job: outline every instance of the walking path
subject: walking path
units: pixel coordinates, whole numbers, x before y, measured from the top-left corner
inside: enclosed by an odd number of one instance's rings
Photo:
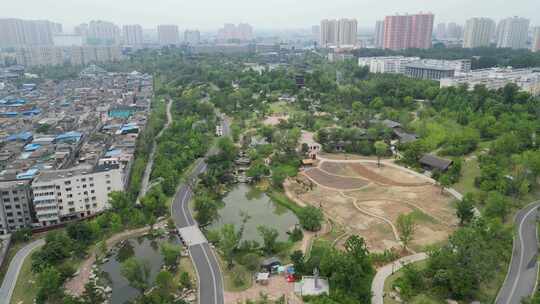
[[[36,249],[44,245],[45,243],[44,239],[38,239],[28,244],[19,250],[16,254],[11,261],[3,282],[0,288],[0,302],[5,303],[9,303],[13,294],[17,281],[17,279],[25,259]]]
[[[151,152],[149,156],[148,160],[141,183],[141,188],[138,195],[136,204],[139,204],[141,198],[145,195],[149,188],[149,182],[154,162],[155,156],[157,149],[157,140],[161,137],[165,130],[169,127],[172,122],[171,105],[172,107],[172,99],[169,100],[166,107],[166,111],[167,121],[163,127],[155,138],[153,142]]]
[[[371,304],[384,304],[384,287],[386,279],[405,265],[411,263],[417,262],[425,259],[428,257],[426,253],[419,253],[404,257],[390,264],[386,265],[378,270],[373,280],[371,289],[372,297]]]

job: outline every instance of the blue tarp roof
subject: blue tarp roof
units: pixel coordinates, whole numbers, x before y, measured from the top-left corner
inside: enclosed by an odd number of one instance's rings
[[[28,144],[24,147],[24,151],[29,152],[35,151],[41,147],[41,145],[39,144]]]
[[[18,112],[12,111],[10,112],[0,112],[0,116],[10,117],[17,116],[18,114]]]
[[[82,136],[81,132],[71,131],[56,136],[55,140],[59,141],[66,140],[76,139],[78,142]]]
[[[31,179],[35,177],[39,171],[38,169],[30,169],[25,172],[17,174],[16,179]]]
[[[6,138],[7,141],[12,141],[21,140],[26,141],[32,138],[33,136],[31,132],[27,131],[25,132],[23,132],[16,134],[11,135]]]
[[[27,116],[38,115],[42,112],[41,111],[40,109],[33,109],[31,110],[23,111],[22,114],[23,115]]]

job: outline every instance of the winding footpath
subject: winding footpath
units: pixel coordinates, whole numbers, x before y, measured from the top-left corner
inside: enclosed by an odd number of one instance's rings
[[[149,186],[150,177],[152,170],[157,149],[157,142],[167,128],[171,125],[172,121],[171,107],[172,105],[172,99],[169,99],[166,107],[166,111],[167,121],[166,123],[157,135],[155,139],[153,140],[153,144],[144,173],[143,178],[141,182],[141,186],[137,200],[137,204],[139,204],[141,199],[146,193],[150,187]]]
[[[44,239],[38,239],[28,244],[19,250],[11,260],[8,270],[1,285],[0,290],[0,302],[5,303],[9,303],[16,285],[18,276],[24,262],[27,257],[36,249],[44,245],[45,243]]]
[[[204,173],[207,168],[204,157],[196,161],[195,166],[191,173],[179,187],[177,192],[171,205],[171,215],[179,232],[182,239],[186,245],[198,277],[198,302],[201,304],[224,304],[224,291],[222,274],[218,260],[210,245],[202,233],[189,207],[189,203],[193,195],[192,187],[196,180],[199,174]],[[222,122],[224,136],[228,136],[230,132],[229,124],[225,116]],[[207,156],[217,153],[217,149],[212,149],[208,152]]]
[[[514,238],[513,245],[513,251],[508,272],[502,287],[500,289],[495,302],[497,304],[517,304],[521,303],[522,299],[529,297],[534,293],[537,284],[538,266],[538,245],[537,220],[538,208],[540,205],[540,201],[536,201],[521,209],[516,215],[514,223],[517,229],[517,233]]]

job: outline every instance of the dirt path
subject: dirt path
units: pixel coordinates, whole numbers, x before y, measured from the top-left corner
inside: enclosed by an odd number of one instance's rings
[[[84,293],[85,286],[89,281],[92,268],[96,260],[96,251],[100,249],[95,248],[92,252],[88,258],[83,262],[79,268],[77,275],[73,277],[68,281],[64,285],[67,293],[76,296],[80,296]],[[107,248],[109,249],[117,243],[125,239],[141,235],[149,231],[150,231],[150,227],[144,227],[142,228],[125,231],[112,236],[108,239],[106,241]]]

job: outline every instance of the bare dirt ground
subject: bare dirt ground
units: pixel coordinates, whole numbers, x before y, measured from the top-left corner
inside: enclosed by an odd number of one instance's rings
[[[321,185],[328,188],[332,188],[340,190],[351,190],[360,188],[367,185],[369,182],[366,180],[360,178],[332,175],[327,172],[323,171],[318,168],[311,168],[303,172],[306,175],[317,184]]]
[[[388,249],[399,247],[398,232],[395,225],[400,214],[414,214],[416,221],[417,227],[411,248],[418,251],[427,245],[444,241],[457,225],[454,208],[450,202],[454,199],[449,195],[441,193],[440,188],[422,177],[395,166],[387,161],[379,169],[372,159],[363,159],[359,157],[357,162],[348,157],[346,162],[332,161],[327,153],[323,161],[319,163],[317,168],[313,168],[306,171],[295,180],[293,179],[286,184],[287,194],[293,199],[321,208],[327,216],[345,227],[349,232],[361,235],[366,241],[370,250],[378,252]],[[312,182],[310,187],[306,187],[306,178]]]
[[[294,295],[294,283],[289,283],[284,276],[277,275],[271,276],[267,285],[261,285],[256,283],[250,288],[242,292],[224,292],[224,302],[227,304],[231,304],[244,303],[248,300],[253,300],[259,298],[262,294],[266,295],[271,299],[276,300],[282,296],[284,296],[288,299],[295,300],[297,301]],[[295,301],[290,303],[296,303]]]
[[[279,124],[281,120],[286,121],[288,120],[289,116],[287,115],[271,115],[273,116],[268,116],[263,122],[264,125],[275,126]]]

